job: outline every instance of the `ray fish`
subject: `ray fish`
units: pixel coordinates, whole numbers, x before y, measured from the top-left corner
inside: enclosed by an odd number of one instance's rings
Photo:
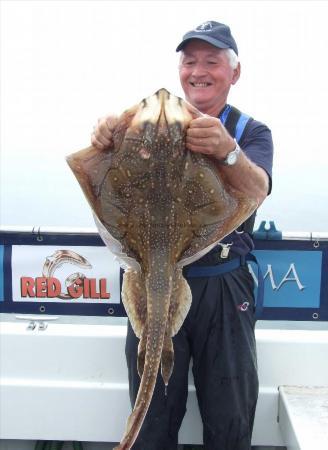
[[[91,207],[100,235],[111,251],[115,254],[124,270],[122,289],[122,300],[134,331],[139,340],[137,364],[141,382],[133,410],[127,421],[125,432],[121,442],[114,450],[127,450],[131,448],[137,437],[150,404],[159,368],[165,385],[168,385],[174,364],[174,352],[172,338],[182,326],[192,301],[191,291],[182,273],[182,267],[203,256],[249,217],[256,208],[256,202],[230,186],[219,164],[203,155],[189,151],[185,145],[186,130],[191,120],[202,115],[198,110],[183,100],[164,89],[160,90],[123,113],[120,117],[113,134],[113,147],[107,151],[99,151],[91,146],[67,157],[67,161],[78,181]]]

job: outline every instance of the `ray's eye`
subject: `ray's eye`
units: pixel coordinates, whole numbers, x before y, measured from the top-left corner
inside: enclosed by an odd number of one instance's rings
[[[143,136],[139,149],[139,154],[141,157],[141,158],[146,160],[150,158],[151,154],[152,142],[147,136]]]
[[[142,140],[144,145],[149,146],[153,143],[152,142],[154,135],[154,125],[150,123],[146,123],[144,127]]]
[[[141,144],[143,147],[150,148],[152,144],[152,140],[149,137],[145,136],[144,136],[141,142]]]

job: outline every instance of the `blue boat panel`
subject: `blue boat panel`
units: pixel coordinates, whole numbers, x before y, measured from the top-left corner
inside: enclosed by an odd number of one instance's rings
[[[4,246],[2,245],[0,245],[0,302],[3,302],[4,300]]]
[[[321,270],[322,264],[322,252],[318,251],[282,250],[278,251],[272,250],[256,250],[254,253],[261,267],[264,279],[265,286],[263,307],[282,308],[320,308],[320,303]],[[251,273],[256,273],[253,262]],[[255,276],[255,283],[257,281]]]
[[[258,319],[265,320],[298,320],[321,321],[328,320],[328,241],[322,241],[315,244],[310,241],[257,239],[255,243],[255,251],[253,252],[257,259],[264,277],[264,297],[263,308],[259,309]],[[126,315],[120,298],[118,303],[100,298],[72,300],[62,299],[54,296],[50,299],[43,299],[43,291],[47,283],[41,280],[39,297],[31,295],[24,298],[18,290],[18,286],[23,277],[29,277],[33,271],[34,277],[32,281],[36,281],[36,270],[32,271],[33,263],[33,257],[29,258],[24,270],[19,270],[14,256],[20,254],[24,246],[33,252],[33,246],[42,247],[34,252],[38,255],[45,248],[45,256],[52,256],[53,252],[48,249],[69,248],[76,249],[80,246],[81,254],[87,253],[91,247],[95,248],[97,254],[104,245],[99,236],[94,234],[76,234],[60,233],[56,234],[10,233],[0,233],[0,312],[67,315],[104,316],[111,316],[122,317]],[[258,272],[255,264],[250,262],[249,267],[255,281],[255,288],[258,283]],[[122,281],[122,272],[117,264],[116,270],[120,289]],[[69,266],[69,274],[75,272],[75,268]],[[42,277],[42,264],[39,269]]]

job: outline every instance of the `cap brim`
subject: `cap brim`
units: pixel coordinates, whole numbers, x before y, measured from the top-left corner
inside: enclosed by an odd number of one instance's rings
[[[230,46],[221,41],[220,41],[209,36],[203,35],[204,36],[194,35],[196,36],[189,37],[181,42],[176,49],[176,53],[183,49],[184,46],[190,41],[194,39],[196,39],[204,41],[218,48],[227,49],[225,48],[230,48]]]

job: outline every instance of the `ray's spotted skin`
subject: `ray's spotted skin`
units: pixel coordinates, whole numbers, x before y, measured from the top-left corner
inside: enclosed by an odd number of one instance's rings
[[[174,360],[172,337],[179,331],[191,305],[191,293],[188,285],[182,274],[182,267],[200,258],[249,217],[256,208],[256,202],[230,187],[227,183],[219,166],[201,154],[188,151],[185,145],[186,128],[191,120],[202,115],[199,111],[181,99],[162,89],[124,113],[119,119],[113,134],[114,148],[103,152],[91,147],[71,155],[67,159],[84,192],[94,213],[101,237],[119,260],[125,270],[122,289],[123,302],[135,333],[140,340],[138,352],[138,372],[142,379],[133,411],[128,419],[124,436],[115,450],[127,450],[131,448],[139,432],[151,400],[159,367],[166,386],[173,370]]]

